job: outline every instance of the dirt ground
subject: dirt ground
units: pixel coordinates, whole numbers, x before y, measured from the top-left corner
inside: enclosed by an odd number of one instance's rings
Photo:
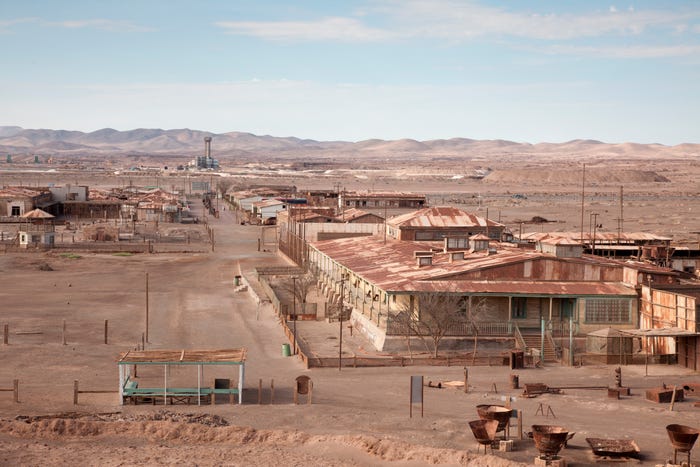
[[[0,324],[9,324],[9,345],[0,345],[0,388],[11,388],[13,378],[20,381],[20,403],[14,404],[11,392],[0,392],[0,465],[163,465],[182,464],[205,465],[468,465],[487,466],[530,465],[537,454],[531,439],[515,439],[515,451],[481,455],[466,422],[476,419],[476,404],[501,404],[513,397],[512,406],[523,411],[525,432],[534,424],[555,424],[577,433],[562,454],[572,466],[593,464],[586,437],[635,439],[643,455],[636,465],[654,465],[668,460],[673,453],[664,428],[670,422],[697,426],[700,414],[695,393],[669,411],[669,404],[655,404],[644,399],[645,388],[700,383],[698,375],[671,365],[622,367],[623,384],[632,388],[632,396],[611,400],[605,391],[566,389],[563,394],[525,398],[509,385],[511,370],[505,367],[469,367],[469,392],[459,388],[426,388],[423,418],[418,405],[409,419],[409,376],[420,375],[433,382],[463,382],[463,367],[354,368],[306,370],[296,358],[282,356],[281,346],[286,340],[274,312],[256,301],[253,267],[286,263],[272,251],[256,251],[260,227],[241,226],[228,209],[211,222],[217,238],[216,251],[186,255],[165,254],[122,256],[80,253],[77,258],[51,253],[0,254]],[[137,346],[145,330],[146,272],[149,279],[149,349],[248,347],[244,405],[182,406],[119,405],[116,394],[81,394],[78,406],[73,405],[73,380],[79,380],[81,389],[105,390],[118,388],[117,354]],[[580,228],[580,172],[574,160],[570,172],[545,177],[540,166],[538,178],[503,164],[492,181],[430,176],[426,183],[406,174],[376,174],[366,179],[344,179],[348,189],[395,189],[397,177],[407,177],[401,189],[428,192],[433,204],[452,203],[500,219],[517,231],[520,222],[537,215],[556,221],[524,229],[573,230]],[[683,170],[675,160],[649,168],[673,181],[655,183],[642,173],[638,182],[620,182],[611,174],[629,172],[629,166],[597,171],[589,167],[589,198],[584,219],[592,209],[605,214],[604,226],[611,229],[619,212],[619,183],[625,184],[625,230],[653,231],[691,242],[700,226],[698,187],[693,174]],[[545,368],[518,370],[521,384],[540,381],[551,386],[605,386],[614,384],[613,367]],[[299,338],[313,343],[315,351],[337,355],[337,325],[320,322],[299,326]],[[293,405],[293,379],[304,373],[314,380],[313,404]],[[370,347],[358,338],[344,334],[345,352],[371,352]],[[285,181],[300,186],[331,183],[301,174]],[[252,283],[248,291],[235,292],[231,280],[240,273]],[[217,370],[205,370],[205,380],[233,376]],[[263,404],[258,405],[258,381],[263,380]],[[109,343],[104,345],[104,320],[109,322]],[[539,413],[540,406],[552,409],[548,417]],[[66,323],[66,345],[62,344],[63,319]],[[522,184],[515,189],[512,180],[518,175]],[[269,403],[274,379],[274,404]],[[53,271],[39,270],[47,262]]]

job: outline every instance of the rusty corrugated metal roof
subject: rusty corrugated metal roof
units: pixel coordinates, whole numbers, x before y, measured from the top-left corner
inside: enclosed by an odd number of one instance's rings
[[[49,190],[42,188],[20,187],[8,187],[0,189],[0,198],[24,197],[28,197],[32,198],[49,192]]]
[[[504,225],[475,215],[457,208],[449,206],[438,206],[425,208],[391,218],[387,223],[392,226],[403,228],[438,227],[444,228],[449,227],[455,228],[460,227],[487,227],[504,227]]]
[[[644,232],[623,232],[619,234],[616,232],[596,232],[595,236],[590,232],[584,232],[582,237],[581,232],[533,232],[523,234],[521,238],[528,241],[541,241],[549,239],[567,239],[576,242],[580,242],[582,238],[587,242],[591,242],[595,238],[596,243],[613,243],[626,242],[651,241],[671,241],[672,238]]]
[[[366,216],[371,215],[376,217],[380,217],[375,214],[370,213],[356,208],[352,208],[344,210],[342,214],[336,216],[335,218],[340,221],[350,221]]]
[[[260,208],[282,205],[284,206],[286,204],[285,202],[274,199],[268,199],[252,203],[253,206]]]
[[[381,191],[358,191],[354,192],[344,192],[342,196],[345,199],[365,199],[383,198],[391,199],[389,198],[402,199],[416,199],[423,200],[427,198],[424,194],[420,194],[403,192]]]
[[[495,280],[481,281],[449,280],[464,273],[485,269],[502,267],[525,261],[543,259],[555,259],[559,261],[594,264],[613,267],[625,267],[624,262],[588,255],[581,258],[558,258],[532,250],[524,250],[502,244],[495,255],[487,252],[466,252],[463,260],[449,261],[449,254],[443,253],[441,242],[418,242],[386,240],[379,236],[351,238],[313,242],[311,246],[359,276],[386,291],[398,292],[419,291],[444,291],[484,293],[575,295],[636,295],[634,289],[623,284],[588,281],[554,282],[547,281],[513,280],[501,281]],[[415,257],[415,251],[426,251],[426,245],[434,251],[432,265],[418,267]]]

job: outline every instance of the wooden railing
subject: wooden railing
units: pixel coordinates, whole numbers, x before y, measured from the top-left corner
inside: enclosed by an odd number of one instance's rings
[[[522,335],[518,326],[517,327],[517,323],[513,323],[513,334],[515,337],[517,345],[517,347],[524,350],[527,349],[527,345]]]
[[[454,324],[447,329],[444,335],[450,337],[475,336],[473,335],[484,336],[509,336],[513,335],[514,325],[509,322],[465,322],[467,321]],[[405,325],[389,318],[388,322],[386,334],[394,336],[405,336],[407,332]],[[411,331],[411,335],[429,335],[427,328],[421,332],[415,329]]]

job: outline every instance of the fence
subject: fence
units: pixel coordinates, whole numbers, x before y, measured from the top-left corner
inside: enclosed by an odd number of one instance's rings
[[[67,344],[68,328],[67,320],[63,319],[59,324],[57,321],[55,325],[45,324],[39,327],[24,328],[18,325],[19,329],[14,331],[14,337],[12,342],[10,342],[10,326],[8,322],[3,325],[3,345],[8,345],[17,343],[26,344],[28,339],[24,336],[40,336],[41,340],[40,344],[44,344],[48,342]],[[94,333],[85,333],[85,326],[80,326],[81,333],[79,338],[75,338],[76,332],[73,332],[71,342],[95,342],[95,337],[100,336],[100,341],[107,345],[109,341],[110,334],[109,329],[109,319],[94,325]]]
[[[362,357],[354,356],[342,357],[341,362],[341,366],[354,368],[363,367],[397,367],[420,366],[443,366],[447,367],[454,366],[500,366],[509,365],[509,356],[502,353],[487,354],[487,353],[474,355],[470,353],[466,353],[459,355],[452,355],[435,357],[431,356],[419,356],[415,357],[405,356],[371,357]],[[307,363],[307,368],[338,367],[339,363],[338,357],[315,357],[309,358],[305,356]]]
[[[513,324],[508,322],[462,322],[456,323],[449,326],[444,335],[448,337],[472,337],[476,335],[481,337],[484,336],[511,336],[513,333]],[[427,336],[431,334],[426,330],[418,334],[417,329],[407,330],[405,324],[389,319],[387,325],[386,336],[405,336],[410,332],[412,336],[416,336],[420,335]]]
[[[0,392],[13,392],[13,400],[15,403],[19,403],[19,380],[14,378],[13,383],[13,387],[11,388],[0,388]]]
[[[23,248],[16,244],[2,244],[2,248],[5,253],[21,252],[31,253],[30,252],[63,251],[99,252],[104,253],[203,253],[208,252],[210,248],[202,243],[170,242],[156,242],[149,241],[145,242],[87,242],[65,243],[56,243],[53,245],[44,245],[38,244]]]

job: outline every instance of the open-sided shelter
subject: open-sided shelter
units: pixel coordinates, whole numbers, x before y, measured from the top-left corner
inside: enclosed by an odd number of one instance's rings
[[[247,351],[246,347],[237,349],[207,350],[156,350],[128,351],[120,354],[118,362],[119,374],[119,387],[120,399],[123,405],[126,397],[144,397],[163,398],[163,403],[167,404],[169,398],[196,397],[199,405],[203,396],[209,396],[214,397],[218,394],[238,394],[238,403],[242,405],[242,395],[244,383],[245,362]],[[238,366],[238,383],[236,388],[211,388],[202,386],[204,366]],[[159,365],[163,367],[163,387],[144,388],[139,386],[131,371],[135,365]],[[169,367],[184,366],[197,366],[197,386],[188,388],[173,387],[168,384]]]

